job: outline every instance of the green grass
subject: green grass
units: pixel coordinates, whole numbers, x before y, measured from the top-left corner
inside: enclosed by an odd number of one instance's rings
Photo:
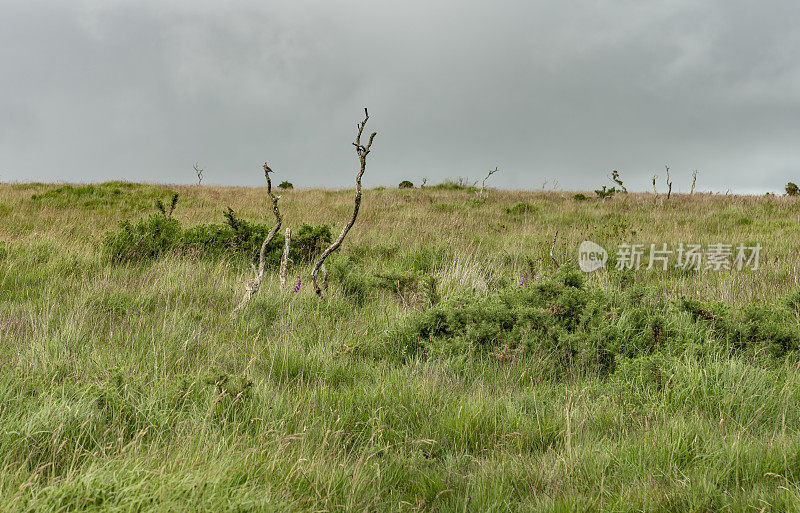
[[[251,274],[248,258],[201,258],[170,250],[144,262],[113,263],[103,248],[104,234],[126,218],[134,222],[153,213],[153,201],[181,193],[174,217],[185,227],[224,222],[225,207],[252,223],[272,223],[264,189],[108,184],[92,185],[17,184],[0,186],[0,511],[795,511],[800,509],[800,363],[796,337],[800,326],[800,203],[792,198],[679,195],[662,204],[647,194],[618,195],[608,200],[574,201],[572,193],[489,191],[481,201],[474,190],[450,185],[412,190],[367,190],[358,221],[338,253],[330,257],[330,294],[319,301],[308,286],[308,264],[297,262],[288,281],[304,280],[300,292],[280,291],[274,270],[255,299],[237,317],[230,317]],[[757,272],[611,271],[584,276],[554,269],[548,253],[556,228],[560,231],[555,250],[559,260],[573,259],[578,243],[587,238],[610,248],[622,242],[667,243],[760,242],[765,250]],[[350,211],[353,191],[283,190],[281,204],[285,226],[329,224],[337,235]]]

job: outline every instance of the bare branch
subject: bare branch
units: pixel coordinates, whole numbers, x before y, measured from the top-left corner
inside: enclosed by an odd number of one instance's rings
[[[690,194],[693,194],[695,189],[696,181],[698,173],[698,170],[694,170],[694,171],[692,174],[692,182],[691,187]]]
[[[667,201],[669,199],[671,195],[672,186],[672,182],[670,179],[670,172],[669,168],[666,164],[665,166],[666,170],[666,183],[668,187]]]
[[[200,186],[202,182],[203,178],[204,169],[200,167],[198,162],[196,162],[193,166],[193,168],[197,176],[198,182],[197,186]]]
[[[245,288],[245,294],[242,301],[233,312],[234,314],[244,306],[259,290],[263,282],[263,277],[266,259],[266,250],[268,245],[276,235],[282,224],[282,220],[278,206],[278,202],[280,196],[273,195],[271,181],[269,174],[273,172],[266,162],[263,167],[267,184],[267,192],[272,202],[274,215],[276,219],[276,223],[262,243],[259,253],[259,263],[258,268],[252,265],[255,276],[253,280],[246,283]]]
[[[485,188],[485,184],[488,178],[499,170],[498,169],[497,165],[494,170],[490,170],[484,179],[483,178],[482,184],[479,195],[480,198],[483,199],[484,192]]]
[[[317,275],[326,258],[333,252],[339,248],[347,234],[354,224],[358,214],[360,206],[362,194],[361,180],[366,168],[366,158],[370,151],[371,146],[376,135],[374,131],[369,137],[368,144],[364,145],[361,142],[362,134],[369,117],[366,107],[364,120],[357,124],[357,132],[354,144],[360,164],[360,169],[356,176],[356,195],[354,201],[354,209],[350,220],[344,227],[338,238],[322,253],[312,268],[311,277],[312,285],[318,296],[322,296],[323,290],[319,285],[317,281]]]

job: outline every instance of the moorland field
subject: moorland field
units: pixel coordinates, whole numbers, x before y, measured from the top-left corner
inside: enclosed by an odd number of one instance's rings
[[[308,242],[294,255],[287,288],[281,291],[273,258],[262,290],[233,317],[251,270],[253,240],[274,222],[264,188],[147,185],[116,182],[96,185],[0,184],[0,511],[798,511],[800,503],[800,200],[773,196],[619,194],[609,199],[576,200],[571,193],[490,190],[482,199],[475,190],[453,184],[422,189],[367,189],[358,219],[341,248],[328,259],[328,293],[319,300],[306,276],[328,226],[334,238],[351,214],[353,190],[294,190],[280,192],[284,224],[297,232],[307,222]],[[621,243],[760,243],[763,248],[758,270],[612,269],[585,274],[573,267],[577,245],[586,238],[611,249]],[[154,209],[157,199],[168,205],[173,192],[180,194],[172,215]],[[555,252],[558,270],[549,252],[557,229]]]

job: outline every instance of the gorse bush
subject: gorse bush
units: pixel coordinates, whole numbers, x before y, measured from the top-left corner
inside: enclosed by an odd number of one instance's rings
[[[512,215],[522,215],[536,212],[539,208],[534,205],[529,203],[519,202],[515,204],[505,208],[506,213]]]
[[[602,188],[594,191],[596,195],[600,198],[604,200],[612,197],[618,192],[615,187],[607,188],[607,186],[602,186]]]
[[[256,262],[262,244],[272,227],[266,224],[254,223],[241,219],[230,208],[224,212],[227,224],[202,224],[183,230],[179,221],[169,216],[170,209],[140,220],[133,224],[128,220],[121,222],[119,230],[106,233],[103,241],[106,252],[113,262],[134,262],[151,260],[169,252],[197,257],[220,258],[242,258]],[[293,234],[290,249],[290,257],[294,263],[308,262],[318,255],[333,239],[328,225],[312,226],[305,223]],[[268,246],[266,253],[267,266],[277,266],[283,253],[284,235],[278,232]]]
[[[800,326],[788,309],[777,307],[749,307],[740,311],[725,310],[715,313],[713,306],[707,306],[695,300],[671,301],[636,286],[621,294],[602,289],[585,288],[581,272],[566,266],[550,279],[532,286],[520,286],[483,297],[469,297],[447,302],[415,315],[391,333],[406,353],[422,350],[444,354],[481,352],[496,355],[508,351],[534,354],[548,362],[556,377],[561,374],[606,376],[613,371],[617,357],[633,358],[656,353],[679,354],[692,344],[708,344],[704,350],[768,352],[777,358],[800,348]]]

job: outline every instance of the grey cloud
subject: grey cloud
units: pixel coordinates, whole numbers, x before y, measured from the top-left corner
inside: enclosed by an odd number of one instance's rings
[[[800,37],[795,27],[800,5],[790,1],[620,2],[405,2],[401,7],[375,2],[97,2],[17,2],[4,7],[0,27],[0,180],[56,180],[89,181],[111,179],[192,182],[191,163],[202,162],[209,182],[260,185],[260,163],[268,159],[279,174],[302,186],[348,186],[355,163],[350,143],[363,106],[370,106],[371,125],[378,133],[365,183],[374,185],[462,176],[476,179],[497,164],[502,171],[491,178],[496,186],[538,188],[546,180],[566,188],[592,188],[604,181],[609,169],[619,169],[634,189],[648,189],[650,176],[670,163],[678,189],[688,188],[690,171],[699,168],[702,189],[750,191],[779,190],[787,180],[800,178],[800,151],[795,142],[800,134]]]

